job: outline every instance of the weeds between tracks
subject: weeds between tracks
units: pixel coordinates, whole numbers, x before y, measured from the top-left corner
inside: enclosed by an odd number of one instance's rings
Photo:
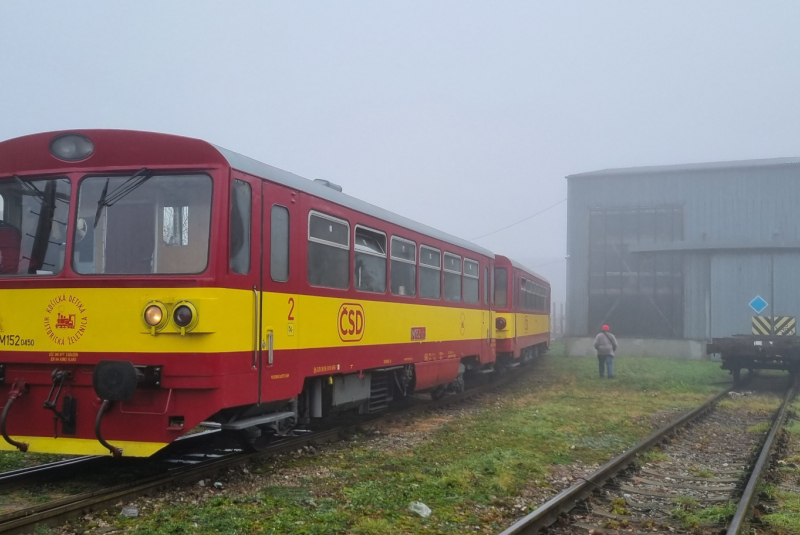
[[[554,351],[534,365],[536,370],[508,389],[487,395],[476,401],[367,431],[350,441],[326,447],[316,452],[285,456],[222,477],[223,490],[193,485],[139,503],[140,518],[126,519],[109,513],[70,527],[72,531],[102,524],[128,528],[133,534],[200,533],[432,533],[497,532],[527,510],[569,484],[569,478],[591,471],[593,465],[612,457],[679,412],[695,406],[723,387],[717,383],[727,377],[717,363],[616,358],[617,379],[597,379],[596,359],[562,358]],[[410,501],[422,501],[434,511],[428,519],[421,518],[408,511]]]

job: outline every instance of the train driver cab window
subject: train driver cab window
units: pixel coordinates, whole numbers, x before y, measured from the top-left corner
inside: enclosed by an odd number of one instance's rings
[[[506,268],[495,268],[494,275],[494,282],[495,286],[494,297],[494,305],[499,308],[504,308],[508,306],[508,294],[507,290],[508,286],[508,274]]]
[[[230,236],[230,267],[233,272],[239,274],[247,274],[250,270],[251,235],[251,206],[252,192],[249,184],[241,180],[234,180],[231,193]]]
[[[412,241],[397,237],[392,237],[391,244],[390,287],[393,295],[412,297],[416,295],[416,244]]]
[[[66,238],[70,207],[71,182],[65,178],[32,179],[16,177],[10,177],[0,180],[0,197],[2,204],[0,219],[0,276],[40,276],[55,275],[61,272],[65,261],[66,251]]]
[[[73,256],[73,267],[79,274],[197,274],[205,271],[208,263],[211,216],[212,179],[207,175],[155,175],[145,168],[132,175],[87,177],[81,181],[78,196],[78,215]]]
[[[354,283],[357,290],[370,292],[385,293],[386,289],[386,264],[387,260],[386,247],[386,235],[378,231],[357,225],[355,229],[354,251],[355,249]]]
[[[309,215],[309,233],[308,242],[307,269],[308,283],[313,286],[341,289],[349,288],[350,259],[349,248],[350,227],[348,222],[322,213],[312,211]]]
[[[464,302],[469,303],[479,303],[479,275],[480,271],[478,262],[468,259],[464,259],[464,271],[463,292]]]
[[[419,270],[420,284],[420,297],[431,299],[440,299],[441,293],[441,252],[437,249],[422,245],[420,248]]]
[[[272,280],[276,282],[286,282],[289,278],[289,233],[290,215],[287,208],[279,205],[273,205],[271,210],[270,245],[270,271]]]
[[[444,258],[444,297],[446,301],[461,301],[461,286],[462,272],[461,257],[450,253],[445,253]]]

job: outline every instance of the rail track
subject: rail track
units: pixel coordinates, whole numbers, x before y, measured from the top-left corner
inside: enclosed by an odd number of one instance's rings
[[[369,415],[336,427],[276,441],[263,451],[250,453],[239,450],[220,451],[200,454],[205,459],[188,460],[180,455],[172,456],[168,453],[158,460],[160,473],[144,476],[137,476],[135,480],[82,493],[0,515],[0,534],[29,534],[38,526],[55,526],[87,513],[115,507],[121,501],[126,501],[164,489],[176,483],[192,482],[211,477],[215,474],[252,461],[282,453],[296,451],[304,446],[315,445],[336,441],[366,424],[375,424],[385,420],[419,413],[463,402],[496,389],[504,387],[535,370],[535,365],[524,367],[518,372],[493,375],[483,384],[470,389],[460,394],[451,395],[438,400],[424,401],[384,413]],[[37,477],[46,478],[49,474],[61,478],[65,473],[59,463],[38,466]],[[113,464],[114,459],[103,457],[90,457],[81,462],[89,463],[101,461],[107,466]],[[191,452],[191,448],[183,447],[181,449]],[[54,472],[47,472],[50,467]]]
[[[499,535],[534,534],[547,527],[553,535],[614,532],[613,530],[654,533],[675,533],[675,508],[717,507],[720,518],[713,522],[699,523],[693,527],[700,532],[736,534],[741,533],[757,501],[758,482],[769,465],[770,453],[785,419],[788,407],[800,387],[800,383],[795,377],[770,425],[769,419],[731,414],[720,414],[715,407],[733,388],[720,393],[699,407],[659,429],[636,445],[607,463],[578,483],[566,489]],[[662,448],[669,462],[656,468],[635,468],[639,455],[662,443],[671,441],[674,435],[674,440]],[[728,511],[740,494],[739,503],[732,520]],[[751,430],[769,426],[769,432],[760,435]],[[760,446],[760,453],[754,463],[751,452]]]

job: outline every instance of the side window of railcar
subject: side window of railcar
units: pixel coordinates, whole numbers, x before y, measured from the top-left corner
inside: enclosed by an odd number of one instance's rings
[[[310,212],[309,217],[309,227],[307,267],[309,285],[339,289],[345,289],[349,287],[350,260],[349,247],[350,226],[347,221],[339,219],[317,212]]]
[[[5,203],[2,195],[0,195],[0,221],[4,221],[4,209]]]
[[[461,275],[462,269],[460,256],[449,253],[445,253],[444,264],[444,297],[446,301],[461,301]]]
[[[416,295],[416,243],[412,241],[397,237],[391,237],[391,244],[390,285],[392,295],[407,296],[412,297]]]
[[[506,268],[495,268],[494,281],[495,286],[494,297],[495,306],[503,308],[508,306],[508,294],[507,290],[508,286],[508,274]]]
[[[250,270],[251,238],[251,206],[252,192],[249,184],[240,180],[234,180],[232,185],[231,200],[230,233],[230,267],[233,272],[239,274],[247,274]]]
[[[370,292],[385,293],[386,289],[386,264],[387,260],[386,245],[386,235],[382,232],[357,225],[355,229],[355,239],[354,246],[355,252],[354,283],[357,290]]]
[[[469,303],[479,303],[479,275],[480,271],[478,262],[468,259],[464,259],[464,277],[463,286],[464,302]]]
[[[439,299],[441,295],[441,252],[437,249],[422,245],[420,249],[420,296],[424,298],[435,299]]]
[[[270,272],[272,280],[276,282],[286,282],[289,278],[289,232],[290,216],[287,208],[279,205],[273,205],[271,211],[270,250]]]

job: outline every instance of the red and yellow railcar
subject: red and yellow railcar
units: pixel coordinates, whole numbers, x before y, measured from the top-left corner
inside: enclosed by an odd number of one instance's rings
[[[495,329],[489,293],[496,258],[490,251],[345,195],[332,183],[311,181],[199,140],[135,131],[88,130],[30,135],[0,143],[0,344],[1,448],[53,453],[149,456],[202,422],[255,440],[340,409],[378,410],[396,397],[423,390],[459,389],[464,372],[489,367],[495,360],[495,335],[502,350],[518,354],[522,348],[545,343],[546,312],[523,313],[510,298],[497,317],[509,317],[506,329]],[[508,295],[516,295],[513,284],[524,271],[508,265]],[[507,350],[508,333],[520,331],[522,338]],[[523,328],[525,316],[535,323],[530,335]]]
[[[546,279],[520,264],[504,256],[496,255],[495,260],[494,282],[495,286],[494,303],[496,350],[498,360],[505,363],[520,358],[527,360],[543,354],[550,346],[550,285]]]

